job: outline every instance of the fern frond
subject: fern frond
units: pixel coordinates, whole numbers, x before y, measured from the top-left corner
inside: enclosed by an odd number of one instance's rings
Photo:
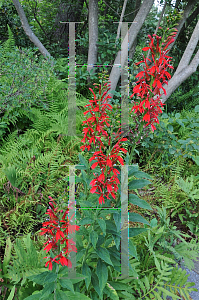
[[[28,237],[23,238],[23,244],[21,239],[16,239],[16,243],[14,246],[15,254],[14,252],[13,266],[9,265],[8,268],[8,276],[13,279],[16,285],[23,277],[23,283],[25,283],[28,276],[32,275],[32,270],[36,270],[43,268],[43,264],[42,263],[39,259],[40,254],[36,251],[32,242],[30,238],[30,233],[26,236]],[[43,248],[40,252],[42,251],[43,253]]]
[[[10,52],[14,50],[15,46],[15,42],[14,35],[11,30],[8,24],[7,23],[9,37],[8,40],[7,40],[2,44],[4,53]]]

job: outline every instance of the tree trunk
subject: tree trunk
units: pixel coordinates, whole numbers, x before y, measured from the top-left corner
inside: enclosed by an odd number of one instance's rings
[[[194,30],[189,42],[181,59],[177,69],[173,76],[168,83],[168,85],[163,85],[166,90],[167,95],[162,95],[161,98],[162,102],[164,103],[169,97],[181,84],[183,82],[195,72],[196,72],[197,68],[199,64],[199,49],[197,52],[191,62],[190,64],[190,61],[199,40],[199,19]]]
[[[29,25],[23,9],[20,3],[19,4],[19,0],[13,0],[13,3],[17,11],[21,21],[22,25],[23,28],[26,34],[36,47],[38,47],[38,48],[41,53],[46,59],[51,57],[50,53],[47,50],[40,41],[35,34],[34,34]]]
[[[97,50],[98,32],[98,0],[89,0],[89,47],[88,54],[87,71],[89,71],[90,72],[93,67],[97,62]]]
[[[116,41],[115,43],[117,43],[117,39],[118,40],[120,35],[121,27],[122,24],[120,23],[122,23],[125,11],[127,2],[129,0],[124,0],[122,12],[121,14],[119,23],[117,32]]]
[[[184,25],[188,18],[190,13],[194,6],[197,2],[199,0],[189,0],[189,1],[186,7],[185,8],[182,18],[179,23],[176,27],[178,31],[175,37],[175,41],[167,48],[170,49],[174,46],[175,42],[177,39]]]
[[[134,20],[134,22],[131,26],[129,30],[129,48],[131,48],[143,24],[154,2],[154,0],[144,0]],[[110,79],[111,83],[111,90],[113,91],[115,90],[121,74],[120,68],[122,69],[128,57],[121,57],[121,51],[119,51],[116,58],[114,62],[114,66],[112,68],[109,79]],[[125,42],[128,38],[128,33],[125,37],[121,47],[123,49],[127,43]],[[120,65],[121,62],[121,66],[119,69],[118,65]],[[126,52],[124,48],[123,53],[125,53]]]

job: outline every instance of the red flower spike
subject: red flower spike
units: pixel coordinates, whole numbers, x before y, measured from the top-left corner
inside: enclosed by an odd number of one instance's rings
[[[75,246],[71,246],[71,244],[70,244],[72,240],[67,241],[69,240],[65,237],[64,233],[68,235],[68,233],[76,231],[74,230],[79,230],[80,227],[76,225],[72,225],[67,221],[64,220],[67,213],[68,213],[68,208],[65,212],[60,222],[65,223],[61,226],[62,227],[58,226],[59,218],[49,209],[49,214],[51,218],[51,220],[43,223],[43,226],[47,226],[49,228],[44,228],[40,229],[44,232],[39,233],[42,235],[46,233],[50,234],[52,237],[52,239],[50,239],[43,245],[46,245],[44,249],[47,253],[48,252],[52,249],[58,249],[57,242],[59,239],[61,244],[65,242],[69,243],[69,248],[70,246],[71,251],[67,251],[68,247],[63,250],[66,250],[65,254],[66,254],[72,251],[76,251],[77,250]],[[60,253],[53,259],[52,258],[47,262],[46,262],[45,266],[49,265],[49,270],[52,270],[52,262],[56,262],[58,264],[60,263],[63,265],[67,265],[70,267],[72,266],[71,262]],[[64,210],[59,210],[59,212],[57,206],[54,210],[54,206],[53,209],[55,213],[61,212]],[[60,259],[57,262],[55,259],[56,257]],[[71,220],[74,215],[69,219]],[[73,207],[69,206],[69,209]],[[57,204],[53,201],[55,205]],[[55,230],[55,233],[52,232]],[[71,205],[72,203],[69,204]]]

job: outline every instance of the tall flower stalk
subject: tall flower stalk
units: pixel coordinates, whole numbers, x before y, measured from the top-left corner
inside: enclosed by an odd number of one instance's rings
[[[72,215],[69,221],[65,220],[67,214],[72,207],[70,205],[61,218],[60,219],[60,214],[64,210],[58,210],[57,205],[50,195],[49,198],[52,202],[48,202],[52,209],[48,209],[46,214],[50,215],[50,220],[43,223],[43,227],[41,230],[40,235],[46,234],[51,236],[45,244],[44,242],[46,253],[50,251],[51,249],[55,251],[57,255],[54,258],[50,257],[43,257],[50,259],[46,262],[45,267],[49,266],[49,270],[52,270],[53,262],[59,264],[59,263],[63,266],[67,266],[71,268],[72,264],[70,260],[63,255],[69,255],[71,251],[77,252],[74,241],[72,239],[68,239],[68,234],[80,229],[80,227],[76,225],[71,225],[70,222],[74,215]],[[66,246],[61,250],[61,245],[66,243]]]
[[[131,151],[130,160],[131,160],[136,144],[140,137],[142,129],[146,129],[146,127],[150,125],[152,131],[156,130],[154,123],[159,123],[158,116],[162,112],[161,108],[164,105],[161,101],[161,95],[164,93],[166,96],[166,91],[163,86],[164,83],[168,85],[168,81],[171,77],[170,73],[166,70],[169,68],[174,69],[170,64],[172,57],[168,56],[169,49],[167,49],[170,44],[174,42],[174,38],[177,33],[177,29],[174,28],[172,33],[166,38],[164,33],[163,38],[155,34],[154,33],[153,38],[149,35],[148,36],[150,41],[148,47],[145,47],[141,50],[146,51],[150,50],[151,54],[151,59],[147,58],[143,55],[143,60],[135,64],[138,65],[144,63],[143,67],[143,71],[139,72],[136,76],[138,80],[135,87],[133,89],[133,94],[129,97],[132,98],[135,94],[138,101],[132,101],[133,105],[131,112],[134,112],[139,120],[139,127],[136,140],[134,142],[134,146]],[[148,60],[152,64],[148,65]]]
[[[94,146],[94,152],[93,156],[89,160],[90,162],[96,160],[91,167],[93,169],[100,166],[101,171],[100,175],[93,173],[95,177],[90,183],[92,187],[90,191],[92,193],[96,193],[100,195],[99,200],[99,204],[105,203],[105,198],[109,199],[109,193],[115,200],[118,189],[119,181],[117,175],[120,173],[114,166],[118,164],[118,162],[124,165],[124,162],[121,156],[121,152],[127,153],[127,150],[122,147],[121,143],[127,140],[127,138],[119,138],[121,133],[119,128],[117,133],[113,133],[113,127],[112,125],[110,134],[109,135],[105,127],[110,127],[110,123],[108,123],[110,119],[106,111],[108,110],[112,110],[112,106],[107,103],[108,98],[111,98],[108,92],[110,89],[110,84],[107,83],[98,85],[94,84],[95,88],[99,89],[99,99],[96,95],[93,90],[89,88],[92,93],[94,97],[94,100],[89,100],[90,104],[89,104],[84,107],[91,107],[83,115],[90,113],[91,116],[87,120],[83,122],[84,127],[83,131],[84,133],[84,137],[81,141],[85,144],[80,147],[83,151],[87,148],[88,152],[91,148],[92,142]],[[113,147],[111,147],[112,143],[112,138],[114,134],[117,141]],[[104,137],[108,143],[107,148],[101,138]],[[104,149],[106,153],[103,152]]]

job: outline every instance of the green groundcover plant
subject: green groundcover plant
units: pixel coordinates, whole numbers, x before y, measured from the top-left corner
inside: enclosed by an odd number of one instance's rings
[[[40,234],[46,236],[47,240],[44,244],[45,255],[42,250],[38,253],[34,248],[29,236],[23,239],[27,252],[18,240],[14,246],[16,253],[13,265],[9,265],[11,246],[9,239],[7,241],[6,255],[2,267],[3,272],[2,276],[6,289],[12,289],[7,299],[11,300],[15,294],[16,286],[18,291],[17,295],[18,299],[28,300],[37,299],[140,299],[165,299],[168,295],[175,299],[179,299],[179,295],[189,299],[189,292],[197,289],[191,288],[192,283],[187,283],[187,277],[184,272],[176,267],[174,257],[155,253],[155,243],[159,238],[161,247],[163,226],[158,229],[157,220],[153,219],[150,223],[138,213],[129,212],[129,219],[133,224],[142,223],[143,227],[126,228],[124,215],[120,213],[121,208],[128,205],[128,197],[124,202],[122,196],[125,190],[137,190],[150,184],[151,176],[139,170],[138,164],[131,164],[136,144],[140,143],[144,130],[150,127],[152,131],[156,130],[154,123],[159,123],[158,116],[162,111],[161,90],[166,93],[162,86],[171,77],[166,69],[171,68],[167,47],[173,42],[176,31],[172,29],[167,36],[149,36],[150,41],[149,47],[145,47],[143,51],[150,50],[152,58],[143,60],[143,70],[137,76],[138,80],[131,97],[135,98],[131,112],[135,114],[136,125],[134,132],[134,143],[129,154],[121,144],[127,140],[123,135],[120,125],[117,131],[116,116],[113,111],[113,107],[108,103],[110,86],[107,81],[106,76],[101,75],[100,83],[94,85],[98,92],[91,90],[94,100],[89,100],[88,109],[83,115],[90,115],[83,123],[83,136],[81,150],[92,154],[88,162],[83,155],[79,153],[80,165],[74,167],[82,172],[76,181],[83,187],[77,199],[77,225],[70,224],[74,215],[69,218],[70,206],[64,211],[62,207],[51,198],[50,207],[47,213],[50,217],[49,221],[44,222]],[[148,233],[145,239],[151,258],[145,264],[148,275],[140,271],[141,267],[137,250],[132,238]],[[143,209],[152,210],[151,206],[135,194],[129,194],[129,202]],[[128,273],[121,274],[121,259]],[[184,238],[177,233],[185,247],[189,248]],[[130,241],[124,239],[124,233],[129,232]],[[76,246],[70,235],[76,233]],[[124,172],[124,160],[128,169],[128,174]],[[156,237],[151,241],[150,231]],[[41,262],[46,258],[45,267]],[[71,277],[71,270],[76,275]],[[74,261],[74,251],[77,253]],[[76,261],[76,267],[71,263]],[[12,284],[7,281],[12,279]],[[128,260],[123,259],[129,256]],[[118,161],[122,166],[118,166]]]

